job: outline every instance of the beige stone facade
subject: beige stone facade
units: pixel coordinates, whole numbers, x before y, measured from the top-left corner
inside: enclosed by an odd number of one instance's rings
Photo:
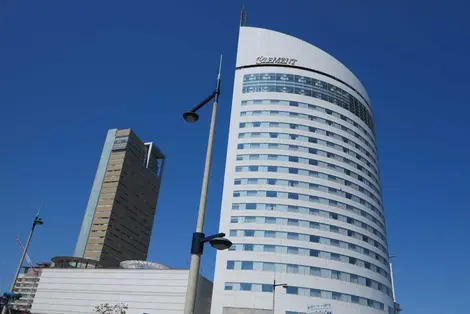
[[[87,239],[83,257],[91,259],[99,260],[101,265],[110,267],[117,266],[122,260],[145,260],[147,256],[161,180],[161,175],[164,157],[157,148],[150,143],[144,143],[129,129],[124,130],[116,130],[114,141],[104,174]]]

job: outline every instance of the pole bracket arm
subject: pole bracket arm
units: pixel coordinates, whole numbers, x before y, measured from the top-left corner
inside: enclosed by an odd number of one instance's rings
[[[206,237],[204,233],[200,232],[194,232],[193,234],[191,248],[191,254],[202,255],[203,253],[204,243],[208,242],[216,238],[218,238],[225,237],[226,233],[219,233],[212,235]]]

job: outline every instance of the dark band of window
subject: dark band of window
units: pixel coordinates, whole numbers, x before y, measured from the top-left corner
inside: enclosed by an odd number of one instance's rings
[[[320,99],[343,108],[352,113],[359,118],[375,133],[374,125],[372,115],[365,105],[350,93],[336,86],[321,80],[309,77],[298,75],[282,73],[273,73],[261,73],[245,74],[243,78],[243,93],[263,92],[276,92],[281,93],[296,94]]]
[[[342,80],[334,76],[324,72],[304,67],[288,65],[276,64],[275,65],[271,64],[258,64],[254,65],[250,65],[238,67],[236,67],[236,70],[252,68],[259,67],[271,67],[273,66],[278,67],[282,67],[298,69],[320,74],[335,80],[347,86],[356,92],[365,103],[367,104],[371,111],[372,111],[372,107],[362,94],[358,91],[354,87]]]

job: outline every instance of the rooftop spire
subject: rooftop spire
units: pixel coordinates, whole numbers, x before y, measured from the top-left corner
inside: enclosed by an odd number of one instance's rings
[[[242,7],[240,21],[240,26],[246,26],[246,15],[245,6],[243,5]]]

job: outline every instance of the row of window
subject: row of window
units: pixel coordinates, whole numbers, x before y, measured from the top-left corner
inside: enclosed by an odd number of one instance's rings
[[[360,125],[356,122],[349,118],[335,111],[322,106],[293,101],[284,100],[264,99],[256,99],[252,100],[245,100],[241,102],[241,106],[252,105],[275,105],[284,106],[297,107],[303,109],[307,109],[331,115],[348,123],[359,129],[365,135],[371,140],[374,145],[376,144],[374,135]]]
[[[281,191],[263,190],[237,190],[232,193],[234,198],[245,197],[275,198],[285,199],[296,200],[307,202],[312,202],[330,206],[342,209],[347,211],[348,207],[354,212],[359,213],[360,209],[351,205],[324,197],[300,193],[285,192]]]
[[[368,269],[383,276],[388,279],[390,279],[389,273],[384,269],[374,264],[358,258],[347,255],[324,251],[304,248],[295,246],[275,245],[269,244],[235,243],[230,247],[229,251],[261,252],[268,253],[285,254],[305,256],[316,257],[349,264]]]
[[[240,114],[241,117],[252,116],[259,116],[282,117],[300,119],[311,121],[323,124],[327,126],[333,127],[354,136],[360,140],[364,144],[371,149],[373,153],[377,154],[375,146],[368,141],[357,133],[348,128],[337,123],[329,120],[314,116],[295,112],[284,111],[274,110],[257,110],[253,111],[242,111]],[[375,157],[364,149],[359,149],[363,152],[367,154],[366,155],[374,160],[374,162],[378,162]],[[354,147],[362,146],[352,140],[349,140]],[[335,133],[338,140],[342,140],[343,136]],[[308,131],[308,129],[302,129],[299,127],[300,130]],[[324,130],[323,128],[317,128],[320,130]]]
[[[232,203],[232,210],[248,210],[271,211],[297,213],[309,215],[319,216],[325,218],[336,220],[356,226],[368,231],[381,238],[386,239],[385,235],[380,231],[369,225],[361,221],[345,215],[335,213],[320,209],[300,206],[279,204],[255,203]]]
[[[392,297],[391,289],[379,282],[369,278],[346,272],[339,271],[331,269],[294,264],[278,263],[258,261],[237,261],[229,260],[226,265],[226,269],[231,270],[244,270],[265,271],[277,273],[285,273],[319,277],[343,281],[369,287],[382,292]]]
[[[316,151],[311,148],[305,146],[285,144],[269,143],[242,143],[237,145],[237,150],[254,149],[266,149],[283,150],[296,151],[305,153],[309,153],[312,151]],[[367,195],[375,200],[379,203],[382,203],[381,199],[371,192],[367,190],[358,184],[350,181],[339,178],[331,180],[333,181],[342,180],[337,182],[357,190]],[[378,188],[371,182],[363,178],[361,184],[365,180],[367,186],[371,188],[380,196],[381,194]],[[356,174],[356,177],[363,177]],[[251,158],[256,158],[255,156]]]
[[[374,132],[374,124],[371,114],[364,104],[351,94],[340,88],[324,81],[304,76],[280,73],[259,73],[244,75],[242,93],[270,92],[294,94],[320,99],[341,107],[357,116]]]
[[[298,124],[283,122],[256,121],[254,122],[243,122],[239,123],[239,129],[250,128],[276,128],[283,129],[296,130],[318,134],[324,136],[332,137],[336,139],[342,139],[342,137],[331,132],[321,129]],[[350,149],[342,145],[331,143],[329,147],[331,147],[343,153],[349,154],[350,156],[359,160],[364,163],[373,170],[378,177],[378,168],[376,164],[371,162],[366,158],[357,153]],[[273,138],[283,138],[276,135],[279,133],[271,132],[270,136]],[[357,144],[349,140],[350,146],[356,146]],[[351,162],[355,162],[350,159],[344,158]]]
[[[336,195],[348,199],[365,206],[377,213],[382,213],[381,204],[377,204],[380,208],[380,209],[368,201],[354,194],[344,191],[343,190],[320,184],[312,183],[304,181],[267,178],[261,178],[259,179],[253,178],[247,179],[234,179],[234,185],[242,185],[263,184],[298,188],[317,191]],[[277,155],[264,155],[265,156],[270,156],[269,159],[262,159],[265,160],[272,160],[285,161],[287,156],[287,161],[292,162],[305,163],[310,159],[293,156]],[[250,159],[252,155],[237,155],[237,160],[239,156],[244,160],[254,160]],[[263,155],[255,155],[256,158]]]
[[[293,240],[315,243],[319,243],[323,245],[327,245],[337,247],[344,249],[349,250],[365,255],[369,256],[379,261],[387,258],[371,250],[361,246],[351,243],[331,238],[301,233],[270,230],[263,230],[241,229],[230,229],[230,237],[248,237],[267,238],[271,238]],[[389,256],[388,255],[385,251],[385,256]],[[376,256],[380,256],[381,258],[376,258]]]
[[[304,152],[308,152],[310,148],[295,145],[281,144],[277,144],[270,147],[271,145],[267,143],[247,143],[245,144],[239,144],[238,146],[239,150],[243,150],[251,148],[256,147],[260,149],[284,149],[297,151]],[[375,194],[362,186],[351,181],[331,176],[335,178],[333,180],[327,179],[330,181],[336,181],[341,184],[356,190],[366,195],[375,201],[382,206],[382,202],[381,198],[376,196],[381,194],[376,187],[372,183],[372,188],[376,194]],[[257,160],[261,159],[266,160],[274,159],[274,157],[269,154],[243,154],[241,158],[237,156],[237,159],[246,160]],[[326,163],[326,167],[328,167],[328,163]],[[327,174],[324,175],[328,176]],[[367,186],[370,187],[370,185]]]
[[[375,158],[368,159],[353,151],[352,148],[354,148],[369,156],[373,156],[366,149],[343,136],[337,134],[333,132],[318,128],[299,124],[280,122],[259,121],[255,122],[242,122],[238,125],[243,129],[255,125],[262,125],[266,128],[276,128],[302,131],[312,133],[318,136],[311,139],[309,136],[291,133],[275,132],[244,132],[250,135],[239,135],[238,138],[275,138],[305,142],[309,142],[315,144],[321,144],[325,146],[331,147],[339,151],[349,154],[365,163],[375,170],[374,171],[378,174],[378,164]],[[320,137],[325,137],[332,138],[347,144],[347,146],[328,141],[328,139],[323,139]],[[370,162],[374,159],[374,163]]]
[[[253,244],[249,243],[239,244],[235,243],[230,247],[229,251],[259,252],[280,254],[284,254],[314,257],[329,260],[336,261],[356,266],[367,269],[379,274],[388,279],[390,279],[389,274],[386,270],[374,264],[361,259],[346,255],[325,251],[300,247],[279,245],[263,244]]]
[[[341,234],[341,235],[351,237],[356,239],[367,243],[374,246],[377,241],[361,233],[348,229],[340,227],[333,225],[321,223],[314,221],[297,219],[289,218],[273,217],[261,216],[231,216],[231,223],[241,223],[270,224],[296,227],[314,229]],[[384,239],[380,239],[385,243],[387,241]]]
[[[335,147],[334,143],[329,142],[319,139],[311,137],[305,136],[289,133],[267,132],[246,132],[238,134],[240,139],[265,139],[263,140],[272,139],[291,140],[309,143],[322,145],[324,146]],[[379,189],[380,183],[377,177],[375,176],[369,171],[363,167],[356,163],[350,160],[346,162],[343,156],[341,161],[342,161],[363,172],[376,183],[376,188]],[[333,154],[322,150],[315,149],[313,147],[309,148],[309,152],[311,151],[315,154],[322,154],[326,156],[330,155],[329,159],[337,156]],[[364,181],[364,179],[361,175],[349,170],[349,171],[353,173]],[[345,172],[344,168],[340,167],[340,171],[344,173]],[[369,182],[366,178],[365,180],[370,186]],[[332,164],[333,167],[337,165]]]
[[[303,142],[308,142],[314,144],[318,144],[326,147],[326,146],[342,151],[343,146],[337,145],[335,147],[335,144],[318,138],[314,138],[302,135],[295,134],[291,133],[273,132],[244,132],[239,134],[239,139],[251,139],[255,138],[270,139],[291,140]],[[329,158],[336,158],[340,161],[348,164],[357,169],[361,171],[369,177],[379,185],[378,175],[374,175],[365,167],[348,158],[337,155],[323,150],[319,150],[312,147],[312,148],[308,150],[314,152],[311,154],[317,154],[322,153],[324,156],[329,155]]]
[[[286,291],[287,294],[304,296],[313,297],[336,300],[358,304],[371,307],[377,309],[384,310],[384,304],[378,301],[353,295],[331,291],[326,290],[314,289],[299,287],[291,286],[287,286]],[[249,283],[243,283],[225,282],[225,290],[238,291],[268,292],[273,293],[273,284]]]

